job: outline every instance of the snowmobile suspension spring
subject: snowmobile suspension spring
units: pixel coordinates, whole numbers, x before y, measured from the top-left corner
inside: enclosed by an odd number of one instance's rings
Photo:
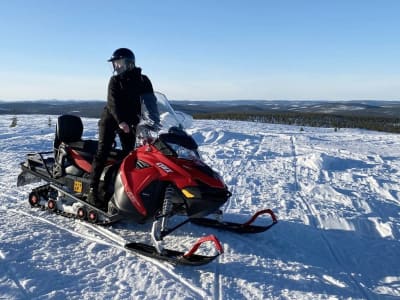
[[[168,219],[171,213],[172,209],[172,199],[174,191],[172,187],[170,186],[169,186],[166,188],[165,195],[162,210],[161,230],[161,232],[162,232],[167,230],[168,223]]]

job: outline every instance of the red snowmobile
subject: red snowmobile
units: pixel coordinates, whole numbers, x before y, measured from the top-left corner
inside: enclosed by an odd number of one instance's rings
[[[58,118],[53,151],[28,154],[25,162],[21,163],[22,172],[19,176],[17,185],[21,186],[43,180],[47,183],[34,189],[29,194],[29,202],[31,206],[41,208],[65,216],[105,225],[124,219],[139,223],[152,222],[151,234],[153,245],[136,242],[131,242],[125,245],[127,249],[148,256],[179,264],[200,265],[210,262],[223,252],[221,244],[213,234],[199,239],[188,252],[184,252],[163,248],[162,243],[163,238],[187,222],[242,233],[253,233],[265,231],[278,222],[274,214],[269,208],[258,212],[247,222],[242,224],[222,221],[222,213],[220,209],[227,201],[231,195],[223,180],[218,174],[202,161],[198,151],[198,146],[194,139],[184,131],[181,119],[172,108],[164,95],[159,93],[142,96],[143,104],[142,120],[137,127],[137,144],[134,151],[124,157],[121,150],[115,147],[110,154],[101,178],[100,195],[109,204],[105,211],[95,207],[86,202],[89,186],[89,178],[92,160],[97,148],[97,140],[82,139],[83,125],[80,117],[73,115],[63,115]],[[206,256],[195,253],[201,244],[209,241],[213,242],[218,253],[214,255]],[[261,214],[269,214],[273,221],[265,226],[251,224]],[[159,117],[157,126],[159,130],[154,131],[154,121],[149,117],[155,109]],[[169,222],[175,216],[184,216],[184,220],[170,227]],[[214,219],[204,217],[211,214],[218,216]]]

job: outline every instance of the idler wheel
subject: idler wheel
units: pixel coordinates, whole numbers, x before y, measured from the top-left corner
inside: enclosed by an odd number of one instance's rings
[[[96,211],[92,210],[88,212],[88,218],[89,222],[94,223],[96,223],[98,219],[98,215]]]
[[[29,195],[28,201],[29,203],[32,207],[36,207],[39,206],[40,198],[40,196],[35,192],[31,192]]]
[[[77,218],[81,220],[82,220],[86,219],[87,215],[87,213],[85,209],[86,208],[81,207],[79,209],[78,207],[77,214]]]
[[[55,211],[57,207],[56,201],[53,199],[49,199],[47,203],[47,208],[51,211]]]

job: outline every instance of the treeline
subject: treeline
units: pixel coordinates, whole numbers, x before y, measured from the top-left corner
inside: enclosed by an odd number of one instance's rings
[[[400,133],[400,118],[386,117],[362,116],[347,116],[330,114],[314,113],[290,112],[278,112],[274,113],[266,112],[219,112],[217,113],[199,113],[192,115],[196,119],[209,119],[232,120],[248,121],[278,124],[282,124],[302,126],[321,127],[325,127],[338,129],[343,128],[356,128],[395,133]]]

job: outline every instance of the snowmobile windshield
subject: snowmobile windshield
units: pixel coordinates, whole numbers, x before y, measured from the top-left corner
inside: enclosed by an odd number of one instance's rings
[[[193,118],[185,113],[177,112],[173,109],[165,95],[157,92],[141,95],[142,105],[141,120],[137,129],[137,139],[138,145],[142,145],[146,143],[152,143],[157,139],[165,146],[158,147],[160,151],[165,151],[164,155],[173,155],[179,158],[194,160],[199,159],[199,155],[197,151],[197,145],[193,138],[184,131],[184,127],[190,127]]]
[[[175,112],[165,95],[157,92],[152,93],[148,93],[141,95],[142,108],[140,121],[137,129],[138,137],[139,139],[143,134],[147,135],[150,131],[151,137],[156,137],[160,134],[169,132],[170,128],[178,128],[182,130],[184,129],[184,124],[186,125],[191,123],[192,117],[183,113]]]
[[[157,92],[141,95],[142,107],[141,119],[140,124],[144,124],[152,126],[154,125],[158,126],[161,132],[167,132],[171,127],[175,127],[183,129],[187,122],[186,120],[189,116],[179,112],[174,111],[165,95]]]

